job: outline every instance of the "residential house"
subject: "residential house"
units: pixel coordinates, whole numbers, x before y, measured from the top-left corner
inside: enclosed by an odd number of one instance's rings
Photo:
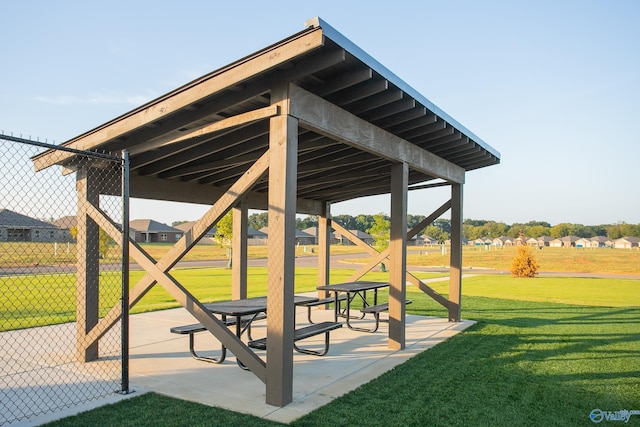
[[[74,214],[69,216],[64,216],[52,222],[52,224],[59,228],[60,242],[71,242],[75,241],[74,236],[73,238],[72,228],[75,228],[77,223],[77,218]]]
[[[524,236],[520,236],[514,240],[514,244],[517,246],[524,245],[522,246],[527,245],[527,243],[529,239],[529,237]]]
[[[533,237],[529,238],[526,242],[527,245],[534,247],[542,247],[549,246],[550,241],[554,240],[553,239],[552,237],[548,236],[541,236],[539,237]]]
[[[199,242],[201,244],[211,244],[215,243],[213,239],[216,231],[216,227],[211,227],[213,228],[209,229]],[[188,232],[194,225],[196,221],[189,221],[177,225],[173,228],[180,230],[184,234]]]
[[[58,227],[48,222],[43,221],[6,209],[0,209],[0,241],[45,242],[54,242],[63,241],[61,231]]]
[[[591,243],[590,241],[589,247],[594,248],[613,248],[614,246],[614,240],[604,236],[595,236],[590,239]]]
[[[438,240],[432,237],[425,234],[424,233],[421,237],[424,245],[435,245],[439,244]]]
[[[373,245],[375,239],[371,235],[365,232],[358,230],[347,230],[351,233],[369,245]],[[339,232],[335,232],[336,238],[340,244],[347,245],[353,245],[353,243],[343,235],[342,236]]]
[[[550,246],[553,247],[575,247],[577,242],[580,238],[576,236],[564,236],[564,237],[550,241]]]
[[[580,239],[576,240],[575,245],[576,248],[586,248],[590,247],[591,241],[591,239],[589,238],[578,238]]]
[[[421,246],[424,244],[424,240],[423,240],[421,235],[419,234],[415,234],[414,236],[407,240],[407,245],[410,246]],[[408,229],[407,232],[411,231],[411,229]]]
[[[615,240],[614,243],[614,247],[617,248],[622,249],[626,249],[639,248],[640,246],[640,238],[635,237],[631,236],[627,236]]]
[[[184,233],[182,230],[167,225],[150,219],[140,219],[130,221],[130,234],[132,235],[135,242],[144,242],[149,243],[153,242],[168,243],[174,243],[180,239]]]
[[[310,227],[308,228],[301,231],[303,231],[313,236],[315,236],[315,243],[313,244],[318,244],[318,227]],[[331,232],[329,234],[329,244],[336,244],[339,242],[335,235],[335,233]]]
[[[472,241],[472,244],[475,246],[485,246],[490,245],[493,243],[493,239],[492,239],[485,237],[481,237],[483,238],[479,238]]]
[[[492,245],[500,247],[505,246],[514,246],[515,244],[515,239],[512,238],[507,236],[499,236],[501,237],[494,238],[492,242]]]
[[[310,234],[296,228],[295,234],[295,238],[296,244],[301,245],[314,245],[316,241],[316,236]],[[268,236],[268,227],[263,227],[258,231]]]
[[[546,236],[541,236],[536,238],[538,248],[539,247],[549,247],[552,240],[554,240],[552,237],[548,236],[544,235]]]
[[[557,238],[555,239],[554,239],[549,242],[549,246],[552,247],[561,247],[563,246],[563,242],[561,239]]]

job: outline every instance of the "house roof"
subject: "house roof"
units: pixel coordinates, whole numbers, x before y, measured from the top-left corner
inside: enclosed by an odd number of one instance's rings
[[[188,231],[194,226],[195,222],[196,221],[188,221],[175,226],[174,228],[175,228],[183,232],[187,232]],[[208,232],[207,235],[211,235],[216,233],[216,227],[212,227]]]
[[[315,237],[318,237],[318,227],[309,227],[301,231],[303,231]],[[333,231],[330,231],[329,236],[331,238],[335,238],[335,235]]]
[[[28,227],[37,228],[58,228],[58,227],[48,222],[42,221],[16,212],[6,209],[0,209],[0,226],[5,227],[11,227],[24,228]]]
[[[632,243],[640,243],[640,238],[632,236],[627,236],[614,240],[617,241],[624,241],[622,240]]]
[[[72,227],[75,227],[77,223],[77,217],[75,216],[64,216],[52,222],[52,224],[53,224],[62,229],[68,229]]]
[[[347,230],[360,239],[371,239],[372,237],[370,234],[356,229]],[[336,232],[335,233],[336,237],[340,237],[342,233]]]
[[[315,236],[301,230],[297,229],[295,231],[295,238],[314,238]],[[259,231],[260,233],[264,233],[264,235],[268,235],[268,227],[262,227]]]
[[[291,102],[290,116],[298,118],[298,163],[297,192],[299,212],[315,212],[319,202],[335,202],[390,192],[391,165],[398,162],[399,147],[408,147],[426,161],[409,156],[409,186],[464,182],[464,172],[500,163],[500,153],[462,125],[321,19],[307,21],[305,29],[285,39],[193,81],[64,143],[68,147],[112,152],[129,151],[131,164],[130,196],[197,203],[209,203],[230,187],[267,149],[269,141],[269,118],[280,114],[277,106],[271,105],[271,91],[275,84],[290,82],[300,99],[326,102],[327,111],[346,111],[349,119],[380,131],[387,143],[372,149],[325,129],[310,121],[313,108],[295,110],[296,103]],[[72,153],[57,157],[48,151],[33,158],[36,171],[58,163],[73,169]],[[265,209],[268,178],[266,173],[257,183],[246,200],[252,208]]]
[[[139,219],[135,220],[130,220],[130,228],[142,232],[148,232],[152,233],[163,232],[173,232],[182,233],[183,231],[181,230],[156,221],[151,219]]]

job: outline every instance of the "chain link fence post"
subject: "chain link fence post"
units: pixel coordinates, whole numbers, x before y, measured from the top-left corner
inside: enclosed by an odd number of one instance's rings
[[[0,426],[75,406],[113,394],[129,392],[128,371],[128,152],[121,156],[76,150],[0,134],[0,313]],[[34,173],[34,160],[45,149],[61,157],[57,165]]]

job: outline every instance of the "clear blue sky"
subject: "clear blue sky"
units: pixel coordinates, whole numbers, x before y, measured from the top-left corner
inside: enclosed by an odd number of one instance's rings
[[[513,223],[537,220],[595,225],[620,222],[640,223],[640,127],[640,1],[569,1],[322,1],[126,1],[114,0],[101,2],[63,1],[6,1],[0,3],[2,21],[0,83],[0,130],[61,143],[192,80],[303,29],[305,20],[319,16],[502,154],[502,164],[467,173],[464,217]],[[174,209],[133,201],[131,218],[151,218],[164,222],[196,219],[205,208]],[[389,213],[386,197],[333,205],[333,214]],[[448,196],[435,191],[410,192],[409,213],[427,215]]]

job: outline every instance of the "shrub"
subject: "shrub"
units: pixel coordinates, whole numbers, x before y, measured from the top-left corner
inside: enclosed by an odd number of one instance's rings
[[[516,248],[516,255],[512,261],[511,268],[511,272],[514,277],[524,277],[528,278],[535,277],[538,273],[539,266],[529,246],[521,245]]]

